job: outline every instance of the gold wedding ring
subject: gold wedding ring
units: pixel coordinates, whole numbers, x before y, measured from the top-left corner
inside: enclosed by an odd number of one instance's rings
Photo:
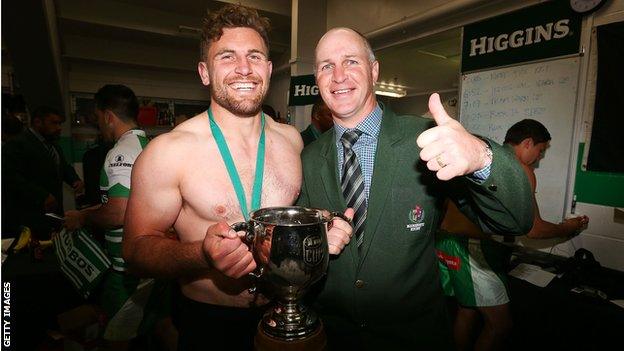
[[[441,154],[440,154],[435,157],[437,158],[435,158],[438,164],[441,168],[443,168],[447,166],[448,165],[444,163],[441,159]]]

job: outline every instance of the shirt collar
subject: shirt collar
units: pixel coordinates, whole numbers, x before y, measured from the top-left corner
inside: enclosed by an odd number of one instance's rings
[[[377,104],[373,111],[368,115],[354,128],[361,131],[365,134],[375,139],[378,137],[380,130],[383,113],[383,111],[379,104]],[[349,128],[344,127],[336,123],[334,123],[336,143],[340,144],[339,143],[342,136]]]
[[[119,139],[120,140],[125,137],[132,134],[145,137],[146,135],[145,131],[142,130],[137,128],[132,128],[122,134]]]

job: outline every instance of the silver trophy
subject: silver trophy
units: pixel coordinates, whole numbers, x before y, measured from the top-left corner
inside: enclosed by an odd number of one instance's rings
[[[305,306],[300,301],[309,287],[323,277],[327,270],[329,258],[327,236],[328,223],[336,216],[344,217],[340,214],[334,213],[324,210],[292,206],[293,207],[270,207],[257,210],[251,213],[249,221],[236,223],[232,227],[235,231],[246,231],[245,240],[250,247],[258,267],[254,275],[259,277],[260,286],[268,288],[268,293],[276,297],[275,305],[264,316],[260,324],[259,329],[274,338],[286,341],[305,339],[320,330],[320,324],[316,314]]]

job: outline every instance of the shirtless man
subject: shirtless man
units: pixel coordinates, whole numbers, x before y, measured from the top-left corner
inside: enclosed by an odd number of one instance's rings
[[[537,164],[543,156],[550,143],[551,137],[549,132],[545,126],[538,121],[530,119],[525,119],[513,125],[506,133],[504,144],[510,145],[528,177],[534,194],[536,194],[537,182],[534,169]],[[541,217],[536,199],[534,195],[533,200],[535,213],[534,216],[534,223],[531,231],[527,233],[527,237],[534,239],[546,239],[558,237],[563,238],[567,238],[577,234],[587,226],[589,221],[588,217],[584,215],[572,218],[569,218],[558,224],[553,223],[543,220]]]
[[[455,296],[458,306],[454,327],[454,333],[457,350],[500,350],[505,348],[505,343],[512,329],[513,321],[509,303],[510,299],[506,275],[512,250],[484,233],[455,207],[450,201],[442,225],[443,232],[436,234],[436,248],[439,259],[443,287],[447,296]],[[533,192],[532,200],[534,209],[533,226],[526,236],[533,239],[566,238],[579,233],[589,222],[587,215],[568,219],[558,224],[548,222],[541,218],[535,195],[537,184],[534,168],[543,156],[550,143],[551,137],[546,127],[537,120],[524,119],[511,126],[506,133],[504,144],[511,148],[527,176]]]
[[[302,180],[300,154],[303,145],[298,132],[291,126],[278,123],[261,114],[261,106],[268,89],[272,65],[268,58],[267,20],[251,9],[236,5],[227,5],[218,11],[210,12],[204,22],[202,37],[202,56],[197,68],[203,84],[210,88],[211,101],[210,110],[186,121],[172,131],[153,140],[135,163],[132,179],[132,191],[127,210],[123,253],[130,270],[136,273],[151,276],[178,278],[183,296],[178,306],[177,326],[180,334],[179,350],[192,350],[227,343],[229,349],[251,349],[254,335],[262,311],[258,306],[265,303],[267,299],[247,292],[254,282],[247,275],[257,267],[250,251],[228,224],[244,220],[243,214],[261,207],[292,205],[298,197]],[[331,253],[338,253],[349,241],[352,229],[346,222],[336,219],[328,236]],[[238,193],[231,179],[232,172],[238,174],[245,194]],[[223,143],[231,154],[233,170],[226,167]],[[165,234],[171,226],[176,230],[179,240],[168,239]],[[261,177],[262,189],[253,189],[258,173]],[[264,148],[264,173],[256,171],[262,169],[259,156]],[[253,199],[262,200],[255,206]]]

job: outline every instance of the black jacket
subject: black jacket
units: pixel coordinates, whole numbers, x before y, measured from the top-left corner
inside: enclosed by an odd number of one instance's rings
[[[59,162],[58,167],[44,144],[28,129],[6,143],[2,148],[2,226],[3,234],[9,234],[16,231],[20,225],[30,226],[33,231],[46,231],[46,220],[44,216],[44,202],[50,193],[56,198],[58,206],[55,212],[63,216],[63,193],[62,184],[63,180],[70,185],[79,179],[74,169],[65,159],[63,153],[57,144],[53,144],[59,156]]]

